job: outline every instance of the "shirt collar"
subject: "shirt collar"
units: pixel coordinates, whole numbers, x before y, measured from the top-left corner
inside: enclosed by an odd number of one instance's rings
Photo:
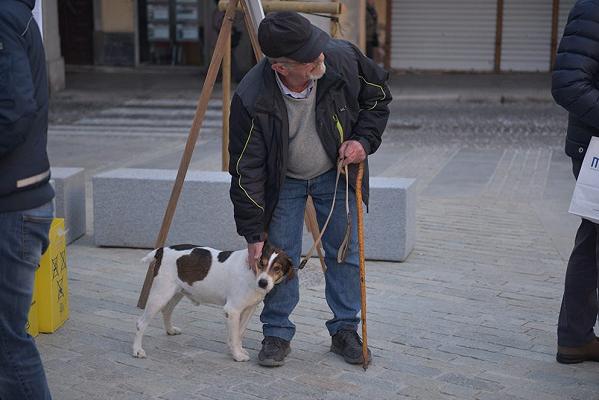
[[[304,99],[308,98],[311,92],[314,87],[314,80],[310,80],[308,86],[301,92],[295,92],[290,89],[283,83],[278,74],[275,71],[276,80],[283,94],[296,99]]]

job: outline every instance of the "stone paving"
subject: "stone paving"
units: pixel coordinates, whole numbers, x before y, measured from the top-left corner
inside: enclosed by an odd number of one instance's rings
[[[226,352],[224,315],[219,308],[182,302],[174,312],[174,323],[184,331],[181,336],[167,336],[158,317],[149,328],[143,345],[149,357],[141,361],[130,356],[138,309],[134,306],[147,268],[138,262],[147,250],[100,248],[92,246],[93,229],[68,248],[72,317],[56,334],[39,336],[37,340],[55,399],[424,399],[474,399],[487,400],[548,399],[599,399],[599,364],[561,365],[555,362],[555,333],[565,269],[577,221],[566,212],[573,183],[569,162],[562,150],[566,114],[552,103],[527,95],[540,89],[502,92],[501,96],[515,100],[501,103],[497,97],[480,95],[470,102],[447,85],[447,77],[437,78],[444,92],[438,97],[433,89],[424,93],[416,87],[393,87],[393,94],[410,93],[420,98],[399,100],[392,105],[392,116],[383,146],[372,159],[372,175],[418,178],[419,198],[417,212],[418,237],[415,249],[405,263],[367,262],[368,330],[375,361],[367,371],[348,365],[328,351],[331,342],[323,322],[330,317],[319,265],[313,260],[301,275],[301,301],[292,317],[298,328],[286,366],[267,370],[255,364],[262,337],[257,315],[252,319],[244,342],[253,360],[236,364]],[[120,99],[117,88],[107,88],[81,106],[79,95],[94,88],[82,85],[59,94],[55,99],[49,141],[52,165],[86,167],[87,176],[115,167],[177,168],[189,118],[171,112],[192,109],[194,97],[189,93],[161,91],[151,94],[132,91]],[[192,168],[219,170],[221,162],[217,111],[211,118],[196,149]],[[154,108],[162,110],[143,140],[143,129],[127,128],[128,123],[103,123],[118,114],[123,119],[153,116],[129,102],[137,96],[157,100]],[[485,94],[485,86],[477,76],[475,87]],[[167,103],[175,98],[182,103],[175,107]],[[546,82],[544,75],[530,81]]]

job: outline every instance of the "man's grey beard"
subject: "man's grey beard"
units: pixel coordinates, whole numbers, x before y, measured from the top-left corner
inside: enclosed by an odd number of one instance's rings
[[[309,79],[313,80],[317,80],[323,77],[326,72],[326,66],[324,62],[323,62],[319,64],[318,68],[318,72],[310,74],[309,77]]]

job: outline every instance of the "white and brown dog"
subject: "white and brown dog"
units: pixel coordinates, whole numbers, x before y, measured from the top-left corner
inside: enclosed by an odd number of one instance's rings
[[[246,249],[233,252],[216,250],[208,247],[200,247],[192,245],[178,245],[156,249],[143,258],[143,263],[155,259],[154,279],[145,310],[137,323],[137,331],[133,346],[133,357],[144,358],[146,354],[142,347],[142,337],[151,320],[161,310],[167,335],[177,335],[181,333],[180,329],[172,325],[171,317],[173,310],[184,295],[197,305],[204,303],[222,305],[225,312],[228,328],[228,344],[233,357],[237,361],[246,361],[250,359],[248,352],[242,346],[242,339],[249,320],[258,304],[273,287],[284,279],[293,278],[294,270],[290,258],[282,251],[272,247],[266,242],[256,272],[249,267],[247,259],[248,253]]]

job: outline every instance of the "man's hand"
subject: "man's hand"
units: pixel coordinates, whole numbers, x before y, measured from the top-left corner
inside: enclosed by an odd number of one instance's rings
[[[261,256],[263,247],[265,242],[257,242],[255,243],[248,243],[248,264],[251,269],[256,273],[258,269],[258,262]]]
[[[363,147],[359,141],[353,140],[348,140],[343,142],[339,149],[339,157],[342,161],[342,165],[344,166],[355,163],[359,163],[365,160],[367,155]]]

